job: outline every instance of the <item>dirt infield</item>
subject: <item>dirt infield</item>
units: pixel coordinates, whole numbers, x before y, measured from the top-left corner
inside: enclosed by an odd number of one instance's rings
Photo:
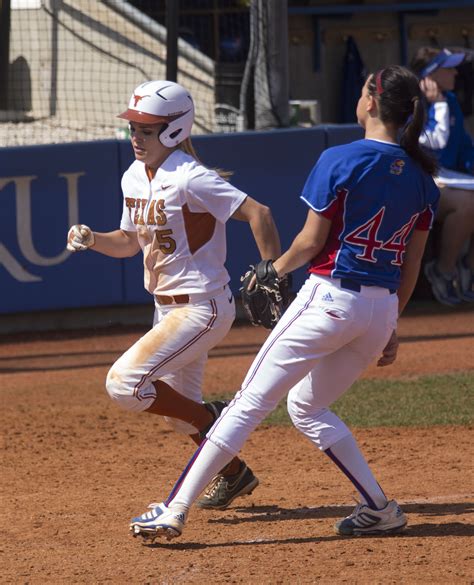
[[[1,583],[27,584],[59,583],[196,584],[233,583],[271,584],[342,583],[398,584],[431,583],[473,583],[474,557],[469,545],[474,532],[469,522],[473,509],[472,434],[464,427],[353,429],[385,490],[401,502],[410,519],[405,534],[391,538],[344,539],[333,534],[333,522],[351,511],[354,491],[337,469],[293,428],[258,428],[244,447],[243,454],[262,483],[251,496],[236,500],[228,511],[210,512],[193,509],[184,537],[173,542],[144,546],[128,535],[128,518],[143,511],[148,503],[164,498],[193,450],[192,444],[170,431],[160,418],[119,411],[107,398],[102,386],[109,366],[144,330],[134,329],[47,335],[19,335],[0,339],[0,381],[2,441],[1,512],[3,531]],[[400,321],[401,350],[396,365],[386,369],[369,367],[365,377],[407,378],[426,373],[473,370],[474,312],[443,311],[426,315],[409,314]],[[206,396],[234,390],[244,375],[267,332],[251,327],[236,327],[211,354],[206,374]]]

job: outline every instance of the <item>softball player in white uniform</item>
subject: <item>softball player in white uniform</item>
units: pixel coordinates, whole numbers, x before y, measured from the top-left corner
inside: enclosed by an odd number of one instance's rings
[[[378,365],[392,364],[396,356],[397,342],[395,331],[398,313],[404,308],[414,288],[419,271],[421,259],[440,193],[431,177],[436,164],[419,149],[418,138],[423,122],[423,111],[417,77],[402,67],[390,66],[367,78],[357,109],[358,120],[366,132],[366,139],[326,150],[306,181],[302,199],[309,208],[306,223],[287,252],[273,263],[277,273],[283,275],[310,261],[310,276],[257,355],[240,390],[210,431],[165,502],[156,506],[153,511],[134,518],[130,526],[132,533],[147,538],[180,536],[190,507],[211,476],[240,450],[249,434],[288,392],[288,409],[293,423],[317,447],[331,458],[358,490],[361,500],[351,516],[336,523],[336,531],[343,535],[374,533],[386,534],[402,530],[406,523],[405,515],[394,500],[388,501],[347,427],[330,409],[330,405],[346,391],[373,359],[382,354]],[[401,127],[400,146],[396,138]]]
[[[194,106],[190,94],[178,84],[167,81],[145,82],[134,90],[127,110],[119,116],[129,121],[135,159],[122,178],[123,212],[119,230],[107,233],[98,233],[83,225],[73,226],[68,233],[68,248],[74,251],[89,249],[118,258],[135,255],[141,248],[143,254],[145,287],[155,298],[154,326],[115,362],[107,375],[106,388],[112,400],[125,409],[139,412],[144,411],[164,416],[175,429],[189,435],[198,445],[226,403],[217,401],[202,405],[202,380],[208,353],[228,332],[235,318],[234,298],[228,286],[229,275],[224,266],[226,255],[225,223],[231,217],[249,222],[262,258],[276,258],[280,253],[279,239],[270,210],[234,187],[216,172],[205,167],[197,160],[189,137],[194,117]],[[221,488],[203,503],[203,507],[225,508],[236,496],[251,492],[259,481],[244,463],[236,458],[218,476]]]

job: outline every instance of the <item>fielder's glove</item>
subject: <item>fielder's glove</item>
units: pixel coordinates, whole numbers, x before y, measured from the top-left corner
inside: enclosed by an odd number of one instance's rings
[[[241,277],[242,286],[240,289],[242,304],[249,318],[253,325],[261,325],[268,329],[273,329],[289,304],[290,290],[289,280],[288,276],[279,278],[274,268],[271,260],[263,260],[255,266],[250,266],[250,270],[246,274]],[[255,284],[252,289],[249,289],[249,285],[255,275]]]
[[[94,245],[95,241],[94,235],[92,231],[88,226],[81,224],[76,224],[69,229],[67,237],[67,249],[72,252],[88,250],[87,249]]]

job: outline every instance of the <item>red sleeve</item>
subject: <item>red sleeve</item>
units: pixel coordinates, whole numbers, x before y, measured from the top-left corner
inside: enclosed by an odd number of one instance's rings
[[[430,205],[424,211],[420,213],[415,224],[414,228],[421,231],[426,231],[431,229],[433,222],[434,218],[434,214]]]
[[[331,202],[328,207],[322,210],[318,210],[318,213],[329,220],[333,220],[339,210],[341,206],[341,198],[343,201],[347,193],[347,189],[339,189],[337,192],[337,197],[333,200]]]

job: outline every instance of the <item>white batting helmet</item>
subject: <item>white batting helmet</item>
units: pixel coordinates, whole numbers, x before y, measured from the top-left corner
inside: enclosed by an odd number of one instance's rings
[[[167,147],[174,147],[190,136],[192,126],[194,119],[194,106],[191,94],[180,85],[174,82],[162,80],[144,82],[135,89],[130,99],[128,109],[117,117],[134,122],[148,124],[165,123],[166,125],[160,133],[159,138],[162,144]]]

